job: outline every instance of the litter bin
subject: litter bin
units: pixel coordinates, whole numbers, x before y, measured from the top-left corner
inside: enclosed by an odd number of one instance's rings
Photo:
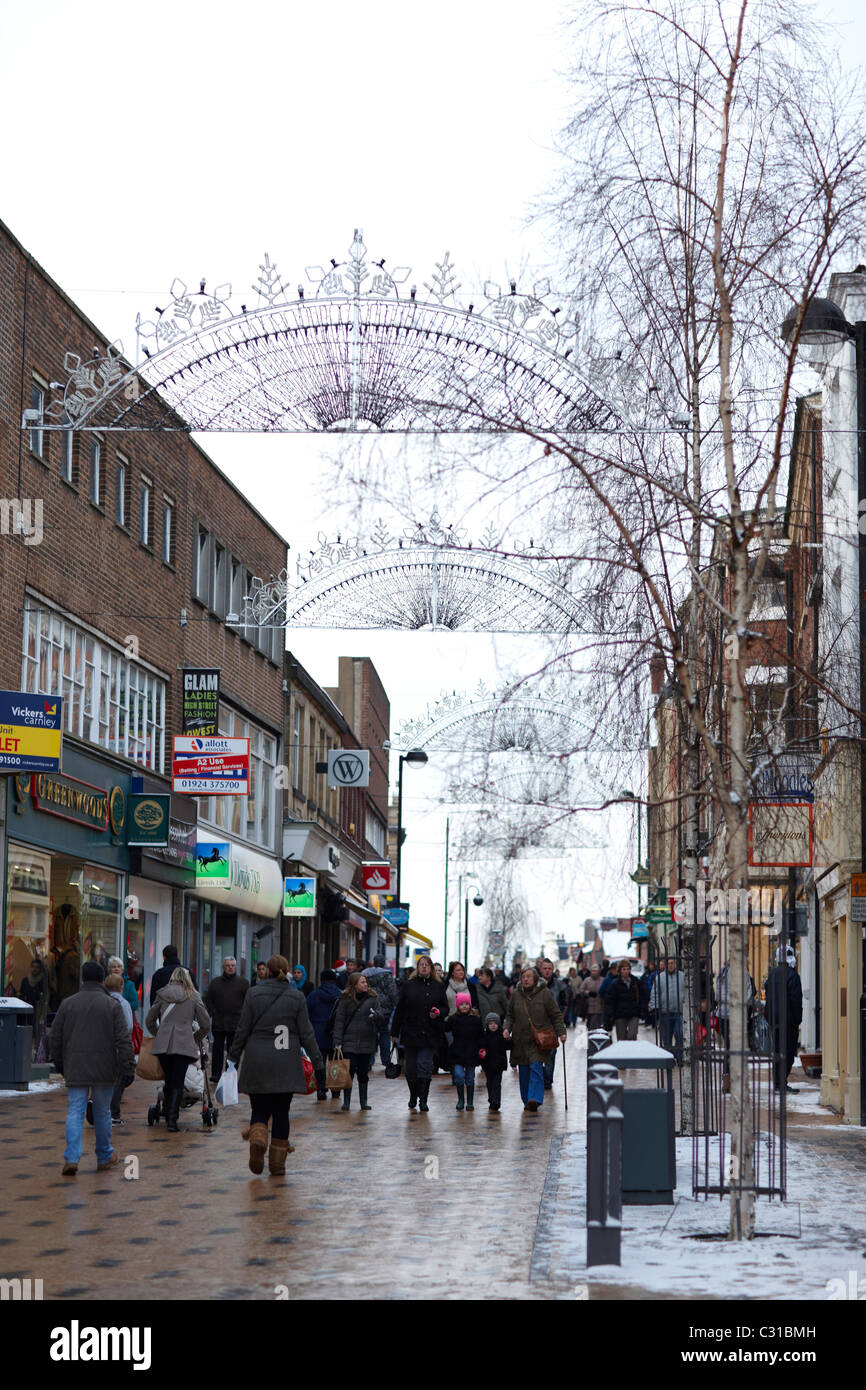
[[[662,1070],[667,1072],[667,1088],[623,1088],[622,1200],[624,1205],[672,1204],[676,1180],[675,1115],[672,1081],[673,1054],[653,1044],[641,1041],[621,1041],[604,1048],[588,1060],[590,1066],[596,1061],[614,1066],[621,1070]]]
[[[31,1071],[33,1006],[16,998],[0,997],[0,1089],[28,1090]]]

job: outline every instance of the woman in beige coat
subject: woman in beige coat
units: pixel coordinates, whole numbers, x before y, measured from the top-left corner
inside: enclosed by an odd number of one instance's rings
[[[168,1131],[179,1131],[178,1120],[186,1071],[190,1064],[198,1058],[200,1040],[210,1031],[211,1019],[187,971],[179,966],[173,972],[167,985],[160,989],[147,1015],[146,1026],[150,1033],[156,1033],[151,1053],[159,1057],[165,1074],[165,1105]]]

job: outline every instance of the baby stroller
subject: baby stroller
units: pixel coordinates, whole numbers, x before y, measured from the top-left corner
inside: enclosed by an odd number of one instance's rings
[[[203,1046],[200,1052],[200,1065],[194,1062],[187,1068],[181,1100],[181,1111],[200,1104],[203,1125],[207,1128],[215,1127],[218,1122],[219,1109],[214,1105],[210,1088],[208,1058],[206,1050]],[[148,1108],[147,1121],[149,1127],[157,1124],[161,1118],[166,1120],[165,1087],[161,1084],[155,1103]]]

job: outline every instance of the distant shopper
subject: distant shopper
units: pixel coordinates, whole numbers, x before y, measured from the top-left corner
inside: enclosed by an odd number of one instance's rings
[[[236,957],[227,957],[223,962],[222,974],[211,981],[203,1000],[204,1006],[212,1017],[213,1051],[211,1062],[211,1082],[219,1082],[223,1071],[225,1049],[231,1046],[249,984],[245,978],[238,975]]]
[[[677,968],[677,959],[675,954],[667,957],[666,969],[663,973],[660,966],[652,985],[649,1000],[649,1010],[658,1016],[659,1045],[668,1050],[673,1050],[676,1064],[680,1066],[682,1059],[683,1035],[683,1002],[685,995],[684,973]]]
[[[122,974],[110,973],[105,977],[105,988],[122,1012],[131,1040],[134,1021],[133,1010],[122,992],[123,986]],[[110,1110],[113,1128],[124,1124],[121,1114],[121,1103],[123,1092],[135,1080],[134,1073],[130,1075],[122,1075],[118,1077],[110,1100]]]
[[[479,1050],[483,1036],[483,1027],[477,1009],[473,1009],[471,997],[468,990],[456,994],[456,1012],[448,1017],[444,1028],[452,1037],[450,1048],[453,1084],[457,1091],[456,1109],[474,1111],[475,1070],[479,1062]]]
[[[589,1032],[603,1026],[604,1003],[601,994],[603,983],[600,966],[594,963],[590,968],[588,976],[580,981],[578,992],[579,1001],[585,1010],[584,1014]]]
[[[631,977],[631,965],[627,959],[620,963],[619,973],[603,996],[605,1013],[605,1027],[611,1032],[615,1026],[618,1041],[636,1039],[639,1020],[643,1015],[646,1007],[644,994],[639,979]]]
[[[419,957],[415,968],[400,990],[391,1028],[392,1042],[396,1045],[400,1039],[405,1051],[405,1074],[409,1092],[409,1107],[412,1111],[418,1103],[421,1114],[429,1111],[428,1098],[433,1066],[433,1053],[439,1047],[444,1047],[442,1024],[448,1014],[448,1002],[444,985],[434,976],[432,960],[425,955]]]
[[[397,1000],[397,987],[395,977],[387,967],[384,955],[378,954],[373,957],[371,965],[364,969],[363,973],[371,990],[375,991],[379,1001],[379,1010],[382,1016],[379,1026],[377,1041],[380,1061],[383,1067],[387,1065],[390,1058],[390,1022]],[[371,1066],[375,1061],[375,1049],[371,1059]]]
[[[326,969],[321,972],[319,986],[306,998],[308,1013],[316,1038],[317,1043],[323,1058],[331,1051],[333,1038],[333,1024],[337,1005],[341,997],[341,992],[336,983],[336,974],[334,970]],[[326,1075],[324,1062],[316,1071],[317,1089],[317,1099],[322,1100],[327,1099]],[[334,1092],[334,1099],[340,1093]]]
[[[383,1015],[379,1006],[377,994],[369,988],[367,977],[363,973],[355,971],[350,977],[336,1010],[333,1031],[333,1049],[342,1048],[350,1063],[350,1075],[352,1082],[357,1075],[360,1107],[364,1111],[372,1108],[368,1103],[368,1082],[371,1052],[375,1049],[379,1026]],[[351,1086],[343,1092],[343,1110],[349,1110],[351,1102]]]
[[[765,1016],[773,1034],[773,1049],[776,1056],[774,1085],[776,1090],[794,1092],[798,1089],[786,1084],[796,1056],[796,1045],[802,1018],[802,985],[796,969],[796,953],[792,946],[788,945],[783,958],[781,945],[777,951],[777,964],[767,978],[765,989]]]
[[[302,992],[306,998],[312,993],[315,987],[308,979],[305,967],[299,963],[293,968],[292,975],[292,979],[294,986]]]
[[[511,1062],[518,1067],[520,1091],[525,1111],[534,1112],[543,1104],[545,1090],[543,1068],[549,1054],[539,1049],[535,1041],[533,1027],[540,1032],[551,1026],[563,1046],[567,1037],[565,1024],[552,992],[542,981],[537,971],[530,966],[522,970],[519,984],[512,993],[505,1022],[504,1038],[513,1038]]]
[[[496,1012],[490,1011],[484,1021],[485,1025],[479,1055],[481,1066],[486,1078],[489,1111],[495,1113],[500,1112],[502,1077],[508,1066],[508,1043],[503,1036],[502,1021]]]
[[[337,983],[341,991],[345,990],[348,986],[348,980],[350,975],[356,972],[359,968],[358,962],[352,958],[347,958],[345,962],[342,966],[335,967],[337,970]]]
[[[148,1032],[157,1034],[152,1046],[153,1055],[158,1056],[165,1074],[164,1100],[168,1131],[179,1132],[178,1122],[186,1071],[198,1058],[200,1041],[205,1038],[211,1027],[211,1018],[188,972],[178,965],[165,986],[159,990],[146,1018]]]
[[[239,1090],[249,1096],[251,1108],[249,1132],[249,1168],[255,1175],[263,1172],[266,1149],[270,1175],[284,1176],[287,1153],[294,1151],[289,1141],[289,1111],[294,1093],[307,1091],[300,1049],[306,1050],[315,1068],[321,1069],[324,1064],[308,1014],[304,995],[288,983],[289,964],[285,957],[274,955],[268,961],[269,978],[247,992],[234,1039],[228,1054],[231,1061],[240,1065]],[[271,1128],[270,1146],[267,1141],[269,1124]]]
[[[63,1074],[67,1089],[66,1143],[62,1173],[66,1176],[76,1176],[82,1152],[82,1137],[88,1094],[92,1097],[97,1165],[97,1171],[107,1170],[119,1161],[111,1142],[111,1099],[118,1077],[134,1076],[135,1064],[130,1035],[123,1012],[105,990],[103,968],[96,962],[86,962],[81,971],[81,986],[77,993],[61,1002],[50,1033],[49,1050],[56,1069]]]
[[[483,1019],[493,1010],[502,1021],[506,1015],[508,1006],[508,992],[504,983],[494,977],[493,973],[488,967],[482,967],[478,970],[477,989],[477,995],[479,1012]]]
[[[118,956],[111,956],[108,960],[106,971],[106,983],[110,975],[117,975],[121,978],[122,996],[129,1005],[135,1017],[140,1006],[140,1002],[137,988],[124,969],[123,961]]]
[[[175,970],[183,967],[178,954],[177,947],[170,943],[163,948],[163,966],[155,972],[151,980],[149,1002],[153,1004],[160,990],[169,983]],[[189,974],[194,987],[196,987],[195,974],[190,969]]]
[[[542,958],[540,962],[539,973],[544,984],[550,989],[557,1006],[565,1021],[568,1012],[569,992],[565,983],[555,972],[553,962],[547,958]],[[548,1090],[552,1089],[554,1079],[557,1051],[553,1050],[549,1055],[548,1059],[543,1065],[544,1089]]]
[[[253,986],[268,978],[268,967],[266,961],[258,961],[256,967],[256,976],[252,982]]]

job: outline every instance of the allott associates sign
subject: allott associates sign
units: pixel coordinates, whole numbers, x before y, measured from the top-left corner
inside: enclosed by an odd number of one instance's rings
[[[60,773],[61,764],[63,697],[38,695],[9,691],[0,691],[0,772],[39,772]]]
[[[172,788],[174,792],[189,795],[248,795],[249,779],[249,738],[201,737],[175,736],[173,742]]]
[[[204,736],[216,736],[218,732],[219,706],[220,670],[211,668],[185,668],[183,672],[183,703],[182,726],[184,734]]]

